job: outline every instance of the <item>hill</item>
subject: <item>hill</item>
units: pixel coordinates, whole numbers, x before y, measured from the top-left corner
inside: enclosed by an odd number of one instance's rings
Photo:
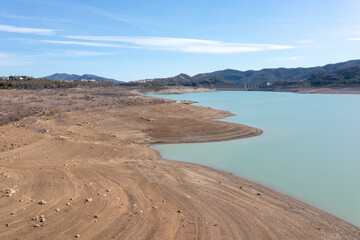
[[[306,80],[311,76],[316,73],[324,73],[334,71],[351,67],[360,66],[360,60],[353,60],[334,64],[329,64],[324,66],[305,68],[282,68],[264,69],[256,71],[251,70],[245,71],[241,71],[229,69],[207,73],[197,74],[192,78],[211,77],[219,77],[230,81],[237,84],[260,84],[266,82],[273,83],[277,81],[295,81]]]
[[[93,80],[101,82],[109,82],[120,83],[122,82],[114,79],[113,79],[101,77],[95,75],[87,74],[81,75],[62,73],[55,73],[55,74],[48,76],[42,78],[46,79],[44,78],[51,80],[59,80],[70,81],[74,81],[89,80],[87,81]]]
[[[199,87],[206,87],[210,88],[219,87],[236,87],[236,84],[230,81],[220,77],[212,76],[205,76],[197,78],[192,77],[183,73],[176,76],[167,78],[161,78],[149,79],[134,81],[121,84],[124,85],[132,86],[153,87],[176,86]]]
[[[315,87],[333,85],[347,85],[360,84],[360,66],[356,66],[354,67],[350,67],[343,69],[341,69],[324,73],[316,73],[309,77],[307,81],[313,86]]]

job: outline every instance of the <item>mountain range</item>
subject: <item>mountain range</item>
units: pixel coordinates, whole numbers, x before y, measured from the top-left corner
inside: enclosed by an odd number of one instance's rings
[[[350,61],[344,62],[322,66],[306,68],[280,68],[264,69],[256,71],[251,70],[245,71],[241,71],[229,69],[207,73],[198,74],[192,77],[195,78],[200,78],[205,76],[218,77],[225,79],[237,84],[260,84],[264,82],[272,83],[278,81],[297,81],[306,80],[315,74],[325,73],[353,67],[360,66],[360,60],[352,60]]]
[[[264,69],[256,71],[252,70],[244,71],[229,69],[207,73],[198,74],[194,76],[183,74],[167,78],[160,78],[140,80],[121,84],[125,85],[147,87],[181,86],[202,87],[206,87],[222,89],[231,88],[242,88],[258,90],[272,90],[282,88],[297,88],[312,87],[335,86],[360,84],[360,60],[352,60],[350,61],[322,66],[306,68],[280,68]]]
[[[53,80],[78,81],[85,80],[94,80],[102,82],[111,82],[118,83],[122,85],[132,86],[151,87],[176,86],[206,87],[215,88],[241,88],[243,87],[256,89],[260,88],[262,89],[290,87],[314,87],[356,84],[360,84],[360,60],[351,60],[349,61],[321,66],[305,68],[271,68],[254,71],[256,70],[241,71],[232,69],[228,69],[207,73],[203,73],[192,76],[183,73],[173,77],[148,79],[129,82],[123,82],[116,80],[89,74],[79,75],[73,74],[57,73],[43,78]]]
[[[43,79],[45,78],[51,80],[57,80],[72,81],[91,80],[95,80],[101,82],[109,82],[120,83],[122,82],[114,79],[113,79],[101,77],[95,75],[87,74],[81,75],[62,73],[56,73],[54,74],[49,76],[43,77]]]

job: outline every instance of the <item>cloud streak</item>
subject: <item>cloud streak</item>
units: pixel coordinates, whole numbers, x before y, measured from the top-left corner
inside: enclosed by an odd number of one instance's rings
[[[116,36],[65,36],[65,38],[74,40],[93,41],[91,42],[61,41],[57,41],[58,43],[62,42],[65,44],[72,44],[92,46],[90,44],[101,46],[103,44],[108,47],[139,48],[151,50],[157,50],[172,51],[190,53],[204,53],[217,54],[236,53],[255,52],[271,50],[283,50],[295,48],[293,47],[295,46],[270,44],[257,44],[235,43],[228,43],[219,41],[185,38],[152,37],[138,37]],[[102,43],[100,42],[119,42],[124,45],[121,45]]]
[[[52,21],[65,22],[69,22],[71,21],[67,19],[53,18],[44,17],[34,16],[17,15],[9,14],[1,14],[0,17],[12,19],[19,19],[30,20],[47,21]]]
[[[100,43],[90,42],[70,41],[66,41],[48,40],[42,40],[42,42],[47,43],[61,44],[66,45],[78,45],[85,46],[102,47],[120,47],[122,46],[114,44]]]
[[[360,37],[356,37],[358,38],[350,38],[347,40],[354,41],[360,41]]]
[[[55,57],[84,57],[101,56],[108,55],[112,55],[115,53],[109,52],[103,52],[85,51],[80,51],[66,50],[64,51],[46,52],[43,54],[42,55],[42,56]],[[1,59],[1,55],[0,53],[0,57]]]
[[[293,61],[298,60],[303,58],[299,56],[294,56],[292,57],[280,58],[276,58],[270,59],[273,61]]]
[[[29,57],[25,55],[23,56],[16,55],[12,54],[4,53],[0,53],[0,67],[12,67],[29,65],[32,63],[29,61]]]
[[[31,28],[15,27],[16,26],[4,25],[0,25],[0,31],[16,33],[36,34],[39,35],[54,35],[56,31],[52,29]]]

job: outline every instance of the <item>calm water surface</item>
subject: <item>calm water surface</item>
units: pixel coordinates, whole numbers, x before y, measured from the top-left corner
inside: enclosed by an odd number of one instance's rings
[[[197,93],[177,95],[158,95],[158,97],[197,101],[197,105],[232,111],[238,116],[226,118],[226,121],[241,123],[262,129],[264,133],[257,137],[223,142],[187,144],[165,144],[152,146],[161,153],[164,158],[202,164],[230,172],[265,185],[313,205],[360,226],[360,95],[322,95],[262,92],[211,92],[209,93]]]

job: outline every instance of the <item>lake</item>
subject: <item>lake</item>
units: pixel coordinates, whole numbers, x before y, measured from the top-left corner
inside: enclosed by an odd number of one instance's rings
[[[240,123],[258,128],[264,131],[262,135],[250,138],[223,142],[180,144],[160,144],[151,147],[160,152],[163,158],[196,163],[231,172],[237,175],[267,186],[329,212],[360,227],[360,95],[301,94],[266,92],[223,91],[217,92],[196,93],[176,95],[151,95],[156,97],[196,101],[196,105],[231,111],[237,116],[225,118],[225,121]]]

